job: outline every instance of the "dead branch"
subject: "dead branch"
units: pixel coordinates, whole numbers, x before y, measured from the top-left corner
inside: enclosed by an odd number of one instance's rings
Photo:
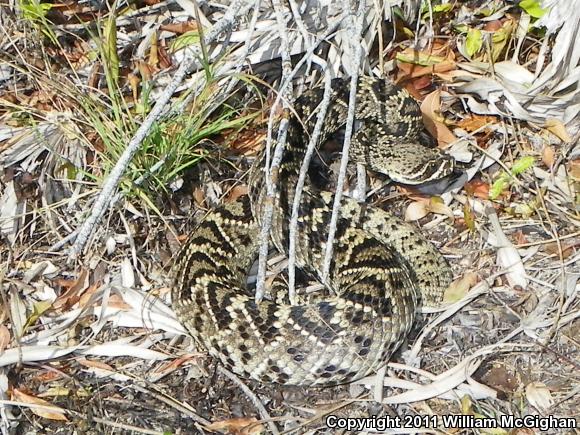
[[[75,260],[80,255],[93,231],[110,205],[112,196],[117,187],[124,172],[154,123],[161,115],[167,103],[177,88],[192,68],[196,65],[199,54],[199,49],[195,49],[188,52],[185,59],[176,72],[172,80],[168,85],[147,117],[139,128],[107,178],[103,184],[101,192],[97,198],[89,216],[82,224],[74,243],[70,250],[70,260]],[[246,14],[255,2],[244,0],[236,0],[230,6],[224,15],[205,36],[204,43],[208,44],[216,40],[220,34],[234,25],[240,17]]]

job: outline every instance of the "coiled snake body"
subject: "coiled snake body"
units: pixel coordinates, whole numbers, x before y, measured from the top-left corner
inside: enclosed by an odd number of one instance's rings
[[[438,305],[451,278],[450,269],[441,255],[414,227],[385,211],[343,198],[333,250],[334,254],[328,284],[332,291],[329,296],[317,296],[299,305],[280,304],[269,299],[256,304],[254,297],[245,287],[248,270],[256,256],[259,230],[258,220],[263,200],[260,194],[251,200],[245,196],[210,213],[195,229],[175,262],[173,271],[172,300],[175,311],[192,336],[229,369],[242,376],[265,382],[295,385],[333,385],[349,382],[371,373],[384,364],[405,338],[411,327],[419,304]],[[446,176],[453,170],[453,160],[438,151],[418,145],[417,138],[421,127],[419,106],[405,91],[382,79],[363,77],[358,82],[355,130],[352,138],[351,157],[399,182],[416,184]],[[315,123],[315,112],[322,99],[323,89],[315,88],[302,95],[294,104],[295,113],[290,122],[285,153],[279,172],[279,191],[276,198],[272,239],[279,250],[284,251],[288,245],[288,219],[298,172],[307,142],[307,134]],[[334,194],[306,188],[300,204],[296,264],[312,275],[320,277]],[[348,104],[348,80],[336,78],[320,144],[345,124]]]

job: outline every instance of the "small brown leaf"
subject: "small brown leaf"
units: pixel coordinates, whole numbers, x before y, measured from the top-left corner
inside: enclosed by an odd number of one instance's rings
[[[492,116],[486,115],[472,115],[465,118],[460,121],[456,125],[462,129],[468,132],[473,132],[481,129],[488,125],[490,125],[497,122],[497,118]]]
[[[547,129],[549,131],[560,139],[564,142],[568,143],[572,140],[564,125],[560,120],[556,119],[546,119],[545,126]]]
[[[183,34],[187,32],[197,30],[197,23],[194,21],[186,21],[188,22],[175,23],[171,23],[160,26],[160,29],[171,32],[177,34]]]
[[[453,303],[458,301],[462,299],[468,292],[470,288],[474,286],[477,282],[478,278],[477,274],[473,272],[468,272],[459,278],[453,281],[445,292],[444,298],[444,302],[449,303]]]
[[[252,417],[253,418],[235,418],[211,423],[206,429],[213,431],[219,431],[237,435],[256,435],[266,433],[265,428],[257,419]]]
[[[196,188],[193,193],[193,198],[196,204],[196,205],[201,206],[205,200],[205,194],[202,188]]]
[[[12,396],[13,400],[32,405],[37,405],[40,407],[30,407],[31,411],[38,416],[52,420],[61,421],[68,421],[68,420],[65,414],[65,410],[37,397],[25,393],[16,389],[12,389]]]
[[[518,388],[519,384],[518,380],[514,374],[507,370],[505,366],[501,364],[497,364],[492,367],[482,375],[482,381],[487,385],[495,389],[504,393],[514,393]]]
[[[10,342],[11,336],[10,338],[10,333],[8,329],[5,325],[0,325],[0,356],[8,346]]]
[[[499,20],[492,20],[494,21],[487,22],[485,26],[484,25],[484,30],[490,32],[494,32],[498,30],[502,27],[502,22]]]
[[[555,159],[555,153],[554,148],[550,146],[546,146],[542,151],[542,161],[549,169],[553,166]]]
[[[77,303],[82,295],[89,287],[89,274],[87,269],[82,269],[78,276],[77,280],[73,284],[70,288],[63,293],[56,299],[52,305],[53,309],[66,309],[72,306]]]
[[[109,365],[101,361],[85,359],[79,359],[77,362],[81,365],[85,367],[92,368],[96,368],[113,372],[115,371],[112,366]]]
[[[235,185],[230,191],[225,202],[230,203],[228,202],[233,202],[235,201],[242,196],[247,195],[249,190],[247,185]]]
[[[468,194],[478,198],[485,199],[489,199],[489,193],[490,185],[487,183],[478,179],[474,179],[465,185],[465,189]]]
[[[139,87],[141,80],[138,74],[129,73],[127,76],[127,80],[130,86],[132,93],[133,101],[138,104],[139,92]]]
[[[444,147],[457,140],[457,139],[445,123],[445,119],[440,113],[441,105],[440,99],[441,91],[437,90],[426,96],[421,105],[421,111],[423,115],[423,119],[425,126],[431,135],[437,139],[439,147]]]

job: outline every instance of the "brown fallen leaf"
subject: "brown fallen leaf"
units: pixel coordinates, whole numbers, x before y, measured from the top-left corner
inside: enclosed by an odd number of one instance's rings
[[[483,199],[489,199],[489,191],[490,187],[489,183],[483,181],[478,179],[473,179],[465,185],[465,189],[468,194],[475,197]]]
[[[235,185],[230,191],[225,202],[227,203],[236,201],[238,198],[244,195],[248,194],[248,190],[249,190],[247,185]]]
[[[458,301],[462,299],[468,292],[470,288],[471,288],[477,283],[478,279],[477,273],[473,272],[468,272],[463,275],[459,278],[453,281],[445,292],[444,297],[444,303],[453,303]]]
[[[60,281],[63,286],[69,286],[69,288],[56,299],[52,305],[54,309],[66,309],[77,303],[82,295],[89,287],[89,273],[87,269],[82,269],[75,281],[70,282]]]
[[[90,368],[96,368],[113,372],[115,371],[112,366],[109,365],[101,361],[86,359],[80,359],[76,361],[82,366]]]
[[[519,387],[519,382],[516,376],[506,368],[503,364],[497,363],[482,375],[481,381],[485,384],[503,393],[508,394],[515,392]]]
[[[255,155],[262,149],[266,140],[266,131],[255,128],[249,128],[239,132],[232,132],[231,134],[223,133],[224,144],[225,143],[229,144],[230,148],[246,156]]]
[[[205,194],[202,188],[195,188],[193,195],[194,202],[195,202],[197,206],[202,206],[205,200]]]
[[[490,125],[497,122],[498,118],[493,116],[487,115],[472,115],[463,119],[456,124],[458,127],[468,132],[472,132],[480,129],[487,125]]]
[[[161,25],[160,28],[162,30],[171,32],[177,34],[183,34],[190,31],[195,31],[198,27],[196,21],[190,21],[178,23],[172,23]]]
[[[444,148],[451,143],[458,140],[445,123],[445,119],[440,112],[441,106],[440,97],[441,93],[440,89],[428,94],[421,104],[421,110],[425,126],[431,135],[437,139],[438,145],[440,148]]]
[[[39,416],[50,420],[63,421],[69,421],[65,414],[65,410],[46,401],[37,397],[27,394],[17,389],[12,389],[12,400],[18,401],[25,404],[38,405],[38,407],[32,405],[30,409],[33,413]]]
[[[5,325],[0,325],[0,356],[8,346],[10,343],[10,333],[8,329]]]
[[[122,298],[122,297],[117,294],[112,294],[109,299],[108,304],[107,306],[111,308],[115,308],[120,310],[131,311],[132,307],[132,306],[126,303]]]
[[[181,367],[184,363],[195,358],[197,356],[193,354],[187,354],[173,360],[168,361],[160,365],[160,366],[153,370],[154,373],[165,374],[172,372],[177,369]]]
[[[249,418],[236,418],[214,422],[205,427],[209,430],[238,435],[256,435],[266,433],[265,428],[256,418],[253,417]]]
[[[444,203],[440,197],[435,196],[428,198],[420,198],[409,204],[405,212],[405,221],[415,221],[420,219],[431,213],[445,215],[453,219],[453,211],[446,205]]]
[[[545,128],[564,142],[568,143],[572,140],[569,134],[566,129],[565,125],[558,119],[547,119],[545,123]]]
[[[449,49],[445,55],[430,54],[422,51],[415,50],[411,48],[408,48],[397,54],[397,66],[399,70],[397,76],[397,82],[410,79],[417,78],[422,76],[448,72],[456,69],[456,64],[453,51]]]
[[[555,151],[553,147],[549,146],[545,146],[543,150],[542,151],[542,161],[548,168],[552,167],[555,161]]]

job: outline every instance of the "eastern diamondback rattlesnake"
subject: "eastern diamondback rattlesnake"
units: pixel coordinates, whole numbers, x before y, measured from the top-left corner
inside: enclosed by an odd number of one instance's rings
[[[295,385],[333,385],[348,382],[371,373],[384,364],[405,338],[411,327],[419,304],[437,306],[451,279],[450,269],[441,254],[413,227],[387,212],[346,198],[342,201],[329,280],[330,295],[316,297],[301,305],[292,306],[265,300],[258,305],[245,285],[248,270],[256,256],[259,230],[258,216],[263,195],[251,201],[246,195],[236,201],[213,211],[197,226],[175,262],[173,273],[172,299],[175,311],[192,336],[233,372],[261,381]],[[440,152],[420,145],[417,140],[421,127],[419,106],[407,93],[386,80],[362,77],[358,83],[355,131],[352,138],[351,157],[398,182],[416,184],[444,177],[453,171],[453,160]],[[299,167],[306,147],[307,133],[314,127],[316,110],[322,99],[323,89],[315,88],[298,97],[294,105],[295,115],[291,118],[284,158],[279,171],[279,190],[276,200],[272,239],[278,249],[284,252],[288,244],[288,219]],[[305,189],[301,203],[297,247],[297,265],[312,275],[320,276],[332,206],[333,193]],[[345,124],[348,104],[348,80],[336,78],[320,144]]]

